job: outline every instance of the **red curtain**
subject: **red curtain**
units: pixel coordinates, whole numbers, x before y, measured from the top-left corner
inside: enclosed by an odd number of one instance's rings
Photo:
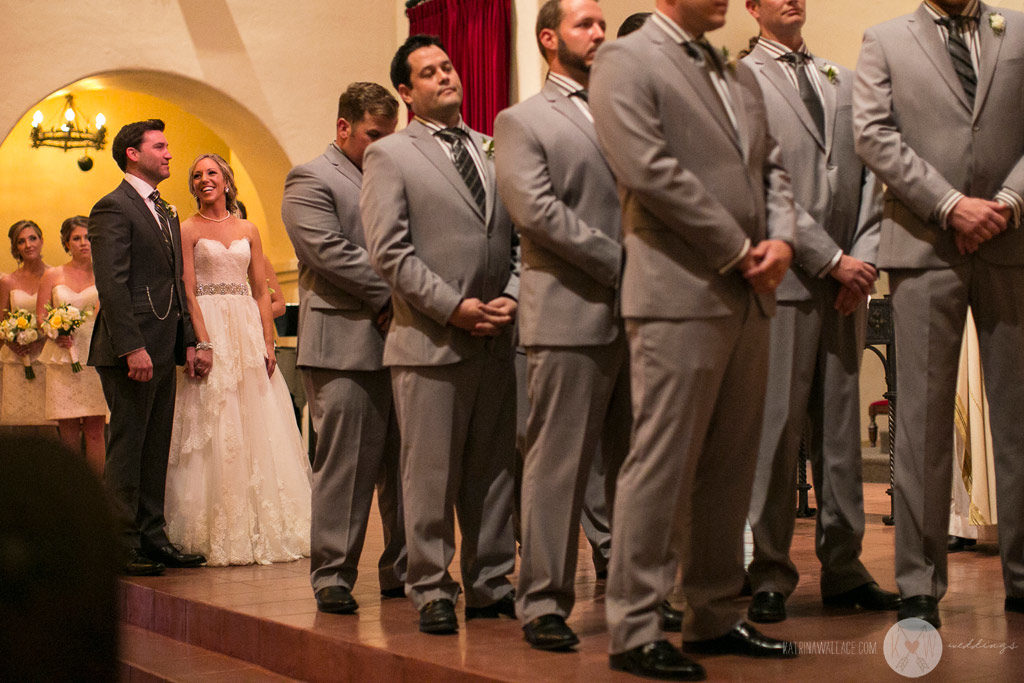
[[[492,136],[494,116],[509,105],[509,73],[511,30],[511,0],[432,0],[407,10],[410,25],[410,35],[426,34],[439,36],[462,80],[465,94],[462,110],[463,117],[470,127]]]

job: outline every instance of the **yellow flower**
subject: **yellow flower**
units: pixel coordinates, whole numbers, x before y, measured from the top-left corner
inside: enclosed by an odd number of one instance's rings
[[[25,329],[28,327],[29,323],[28,319],[24,316],[20,316],[17,320],[17,325],[19,329]]]
[[[62,327],[63,322],[62,318],[58,315],[54,315],[50,321],[50,325],[55,329]]]

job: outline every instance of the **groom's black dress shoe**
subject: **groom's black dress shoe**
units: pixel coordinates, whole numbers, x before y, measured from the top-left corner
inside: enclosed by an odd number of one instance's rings
[[[133,548],[128,550],[128,554],[123,569],[124,574],[130,576],[155,576],[163,574],[165,568],[164,564],[155,561],[143,555],[136,549]]]
[[[754,657],[777,658],[795,658],[798,654],[798,648],[796,643],[771,638],[764,635],[748,624],[740,623],[730,632],[720,637],[706,640],[684,642],[684,649],[688,652],[703,654],[735,654]]]
[[[669,632],[681,632],[682,628],[682,624],[683,612],[673,607],[667,599],[660,603],[656,609],[660,620],[660,624],[662,631]]]
[[[935,597],[928,595],[918,595],[901,599],[898,611],[898,620],[910,618],[916,618],[924,620],[936,628],[941,627],[941,622],[938,610],[938,601]]]
[[[143,551],[146,556],[171,568],[194,568],[206,563],[206,559],[202,554],[184,553],[178,547],[170,543],[168,543],[162,547],[150,546],[144,546]]]
[[[950,535],[948,539],[947,548],[947,552],[959,552],[973,547],[977,544],[977,540],[953,535]]]
[[[503,615],[513,619],[516,619],[515,608],[515,600],[514,591],[511,591],[499,600],[489,605],[481,607],[472,607],[467,605],[465,609],[465,617],[467,621],[473,619],[482,618],[495,619]]]
[[[315,592],[315,596],[318,610],[322,612],[336,614],[353,614],[358,608],[358,604],[347,587],[337,585],[323,587]]]
[[[525,640],[535,649],[549,651],[567,651],[579,643],[578,637],[567,625],[563,617],[556,614],[546,614],[532,620],[523,627]]]
[[[453,602],[448,599],[443,598],[430,601],[420,609],[419,630],[424,633],[433,634],[453,634],[457,632],[458,625]]]
[[[898,594],[881,589],[876,582],[872,581],[839,594],[823,597],[822,601],[825,606],[834,607],[859,608],[865,610],[878,611],[897,610],[900,605],[900,598]]]
[[[1006,596],[1004,603],[1004,611],[1011,612],[1024,613],[1024,597]]]
[[[705,680],[706,676],[704,668],[684,655],[666,640],[659,640],[610,656],[610,669],[627,672],[640,676],[670,680],[693,681]]]
[[[760,591],[754,595],[748,609],[748,618],[757,623],[773,623],[780,622],[786,619],[785,597],[781,592],[767,591]]]

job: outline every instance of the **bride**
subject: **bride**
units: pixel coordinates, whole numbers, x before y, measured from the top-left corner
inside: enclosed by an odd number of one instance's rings
[[[310,505],[310,466],[301,444],[288,390],[280,373],[276,372],[270,303],[260,237],[255,225],[236,216],[236,189],[231,167],[217,154],[203,154],[194,161],[189,172],[189,188],[198,205],[198,213],[181,224],[184,288],[197,339],[194,372],[179,374],[166,486],[165,512],[168,536],[186,552],[203,553],[211,565],[248,564],[295,560],[309,554]]]

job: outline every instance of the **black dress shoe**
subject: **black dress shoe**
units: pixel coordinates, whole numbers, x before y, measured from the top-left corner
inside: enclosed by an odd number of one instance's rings
[[[458,625],[453,602],[448,599],[442,598],[433,600],[427,603],[420,609],[419,630],[424,633],[433,634],[453,634],[457,632]]]
[[[748,608],[748,618],[757,623],[773,623],[780,622],[786,619],[785,595],[778,592],[762,591],[755,594]]]
[[[563,617],[556,614],[546,614],[532,620],[523,627],[525,640],[535,649],[549,651],[567,651],[579,643],[578,637],[567,625]]]
[[[336,614],[351,614],[357,611],[358,604],[351,594],[350,590],[343,586],[335,585],[321,588],[315,592],[315,596],[318,610],[322,612]]]
[[[152,546],[144,546],[143,551],[147,557],[162,563],[168,567],[175,568],[196,568],[206,563],[206,558],[200,554],[186,553],[176,546],[170,543],[160,547]]]
[[[489,605],[481,607],[472,607],[467,605],[465,609],[465,617],[467,621],[473,619],[482,618],[495,619],[503,615],[513,619],[516,619],[515,608],[515,602],[514,591],[511,591],[499,600]]]
[[[733,630],[721,637],[705,640],[684,642],[685,651],[703,654],[735,654],[753,657],[778,658],[795,658],[798,654],[798,646],[793,642],[774,639],[762,634],[748,624],[740,623]]]
[[[928,595],[918,595],[901,599],[898,611],[898,620],[910,618],[916,618],[924,620],[936,628],[941,627],[941,622],[938,610],[938,601],[935,597]]]
[[[137,549],[128,549],[128,555],[123,568],[123,574],[130,576],[157,576],[163,574],[166,565],[153,560],[141,554]]]
[[[834,595],[823,597],[822,601],[825,606],[834,607],[859,608],[864,610],[879,611],[897,610],[901,604],[899,594],[881,589],[876,582],[871,581],[853,589]]]
[[[683,612],[674,608],[668,600],[664,600],[656,608],[660,619],[660,623],[662,631],[669,632],[681,632],[682,628],[682,624]]]
[[[391,588],[380,588],[380,596],[385,599],[400,598],[406,597],[405,588],[402,586]]]
[[[977,540],[953,535],[950,535],[948,539],[947,548],[948,552],[959,552],[973,547],[977,544]]]
[[[684,655],[666,640],[660,640],[610,656],[610,668],[641,676],[671,680],[692,681],[704,680],[706,676],[704,668]]]
[[[1004,611],[1011,612],[1024,613],[1024,597],[1006,596],[1004,603]]]

